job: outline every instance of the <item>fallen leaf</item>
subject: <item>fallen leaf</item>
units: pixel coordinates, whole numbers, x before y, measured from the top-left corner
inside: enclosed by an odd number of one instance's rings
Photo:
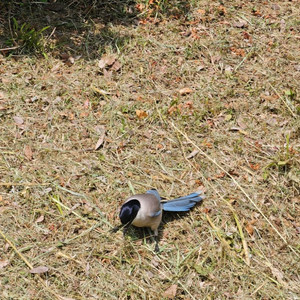
[[[163,294],[164,295],[162,296],[170,299],[174,299],[176,295],[177,289],[178,286],[174,284],[175,285],[171,285]]]
[[[100,136],[95,147],[95,150],[98,150],[103,143],[104,141],[106,131],[105,126],[101,125],[99,126],[97,126],[96,129],[97,132]]]
[[[148,116],[147,112],[146,112],[142,110],[136,110],[136,114],[139,119],[142,119],[147,117]]]
[[[40,217],[36,219],[36,223],[40,223],[44,221],[44,215],[41,215]]]
[[[238,127],[232,127],[228,130],[231,131],[237,131],[242,134],[247,136],[248,134],[249,133],[245,131]]]
[[[103,55],[98,64],[98,65],[100,69],[104,69],[106,66],[110,66],[113,65],[116,60],[116,57],[112,55]]]
[[[238,22],[233,23],[233,26],[237,28],[244,28],[248,27],[248,23],[247,22],[243,20],[239,20]]]
[[[272,266],[270,267],[271,269],[271,273],[272,271],[273,276],[275,276],[278,282],[284,285],[286,283],[283,280],[284,276],[282,272],[278,269]]]
[[[271,6],[272,10],[280,10],[280,6],[278,4],[274,4]]]
[[[258,170],[260,168],[260,164],[256,163],[258,164],[255,164],[249,163],[250,168],[253,170]]]
[[[228,130],[233,131],[240,131],[240,128],[238,127],[232,127]]]
[[[249,33],[245,31],[244,30],[243,35],[244,39],[246,39],[250,41],[251,43],[252,39]]]
[[[0,269],[1,269],[5,267],[9,264],[9,261],[7,260],[0,260]]]
[[[232,119],[232,115],[230,114],[229,114],[225,116],[225,121],[230,121]]]
[[[190,159],[196,156],[199,152],[200,151],[196,149],[192,151],[192,152],[185,158]]]
[[[187,87],[185,88],[183,88],[179,90],[180,95],[184,96],[185,95],[189,94],[193,92],[193,90]]]
[[[29,145],[25,145],[24,149],[24,153],[26,157],[28,160],[32,160],[33,156],[33,153],[31,147]]]
[[[111,69],[112,70],[116,71],[116,72],[120,70],[122,66],[120,62],[117,60],[116,60],[112,66]]]
[[[16,124],[18,125],[22,125],[24,122],[23,118],[19,116],[14,116],[13,118]]]
[[[234,54],[238,56],[245,57],[246,54],[244,49],[237,48],[233,47],[230,48],[230,49]]]
[[[40,266],[35,268],[34,268],[30,270],[30,273],[35,274],[42,274],[48,272],[49,268],[45,266]]]
[[[196,68],[197,72],[201,71],[205,69],[205,65],[204,64],[200,64],[197,68],[197,70]]]
[[[247,230],[248,234],[252,236],[254,232],[254,229],[251,223],[247,223],[246,228],[246,232]]]
[[[103,75],[105,79],[110,80],[111,80],[112,75],[112,71],[108,71],[105,69],[103,69]]]
[[[74,57],[70,56],[69,56],[67,60],[64,61],[66,65],[70,67],[71,66],[73,65],[75,61]]]
[[[225,172],[221,172],[221,173],[214,176],[214,178],[217,178],[215,179],[220,178],[226,177],[224,176],[226,175]]]
[[[177,62],[180,67],[183,63],[184,62],[184,58],[183,57],[179,57]]]

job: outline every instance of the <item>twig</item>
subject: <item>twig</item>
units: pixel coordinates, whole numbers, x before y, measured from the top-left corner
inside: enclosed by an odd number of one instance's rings
[[[249,250],[246,239],[245,239],[243,231],[241,226],[237,215],[235,211],[233,209],[231,210],[232,212],[237,225],[242,242],[244,250],[246,262],[247,265],[250,266],[250,259]]]
[[[0,234],[4,239],[13,249],[20,257],[30,269],[33,269],[33,266],[31,264],[15,246],[6,236],[0,229]]]
[[[7,51],[17,49],[21,47],[19,46],[14,46],[12,47],[4,48],[0,49],[1,53],[3,51]]]
[[[50,183],[19,183],[11,182],[8,182],[4,183],[0,183],[0,186],[41,186],[50,185]]]
[[[242,186],[237,182],[235,178],[220,165],[200,148],[197,144],[193,141],[183,132],[178,128],[175,126],[173,122],[170,122],[171,126],[177,131],[198,150],[203,155],[220,169],[229,177],[230,177],[235,184],[252,204],[263,217],[269,224],[277,234],[283,241],[292,251],[295,254],[299,257],[299,254],[295,251],[291,245],[289,245],[287,241],[272,223],[252,199],[246,192]]]

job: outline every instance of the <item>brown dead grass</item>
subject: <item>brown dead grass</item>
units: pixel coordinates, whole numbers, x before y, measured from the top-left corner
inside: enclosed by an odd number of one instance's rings
[[[108,1],[100,4],[73,2],[62,11],[29,5],[30,11],[11,5],[1,19],[2,42],[10,38],[8,19],[18,14],[20,23],[27,22],[39,28],[50,25],[45,34],[47,59],[27,53],[21,48],[14,52],[4,51],[0,59],[0,118],[1,122],[0,145],[1,156],[0,165],[0,295],[1,299],[144,299],[160,299],[172,296],[166,292],[173,284],[176,288],[176,299],[297,299],[299,295],[299,165],[299,24],[300,6],[297,1],[263,2],[259,1],[243,2],[236,0],[222,6],[218,2],[204,1],[171,1],[160,6],[138,6],[134,3]],[[131,229],[125,242],[121,233],[113,234],[109,230],[119,223],[118,210],[123,200],[134,192],[142,192],[155,186],[164,197],[170,198],[192,192],[200,186],[205,186],[207,197],[203,204],[184,216],[165,216],[160,232],[162,252],[157,256],[153,251],[154,246],[146,231]],[[121,71],[104,74],[97,64],[104,53],[115,55],[122,66]],[[50,272],[40,275],[30,274],[24,259],[32,266],[48,266]],[[99,125],[105,125],[106,136],[100,150],[93,150],[99,138]],[[198,147],[200,152],[191,159],[186,157]],[[188,93],[180,93],[181,88],[189,88]]]

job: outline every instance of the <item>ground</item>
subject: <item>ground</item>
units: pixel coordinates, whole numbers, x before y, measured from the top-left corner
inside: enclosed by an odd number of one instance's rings
[[[300,121],[299,84],[300,80],[299,27],[300,3],[296,1],[217,1],[197,0],[144,1],[101,1],[22,2],[4,1],[0,4],[0,123],[0,299],[300,299],[299,260]],[[122,202],[133,193],[143,192],[151,188],[157,188],[162,196],[169,199],[190,193],[200,188],[205,191],[206,199],[189,213],[182,215],[164,215],[160,231],[160,254],[154,253],[154,244],[147,230],[131,228],[124,241],[122,232],[112,233],[111,229],[120,223],[118,213]]]

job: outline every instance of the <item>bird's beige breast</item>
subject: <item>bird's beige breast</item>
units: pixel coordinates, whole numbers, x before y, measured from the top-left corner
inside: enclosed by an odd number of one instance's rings
[[[150,227],[153,231],[157,229],[161,221],[162,217],[162,211],[158,216],[152,217],[148,215],[142,213],[144,212],[141,210],[140,209],[136,217],[132,223],[132,225],[139,227]]]

